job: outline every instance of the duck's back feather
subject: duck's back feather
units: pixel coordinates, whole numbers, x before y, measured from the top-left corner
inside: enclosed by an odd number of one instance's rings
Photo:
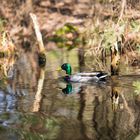
[[[84,82],[93,81],[97,82],[102,79],[103,79],[108,76],[107,73],[99,72],[94,72],[90,73],[78,73],[74,75],[71,76],[70,81],[75,82]]]

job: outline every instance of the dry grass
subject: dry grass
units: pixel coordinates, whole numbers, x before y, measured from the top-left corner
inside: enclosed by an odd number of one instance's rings
[[[13,67],[15,60],[15,56],[16,50],[15,46],[12,41],[9,34],[7,33],[9,32],[2,32],[0,35],[0,51],[1,55],[0,60],[0,68],[1,74],[0,79],[4,78],[2,77],[6,77],[10,76],[10,73],[13,68]]]
[[[95,9],[95,13],[94,17],[89,20],[88,21],[85,26],[86,27],[83,31],[83,35],[82,35],[86,41],[85,50],[86,51],[85,55],[91,56],[91,55],[98,59],[101,58],[102,52],[105,48],[107,56],[110,56],[110,47],[115,45],[116,41],[120,41],[122,46],[123,54],[127,55],[128,53],[129,55],[129,59],[134,59],[133,55],[139,57],[140,55],[140,15],[140,11],[135,8],[130,7],[130,3],[126,3],[126,0],[122,0],[121,2],[117,1],[115,1],[113,5],[113,3],[106,3],[106,4],[108,8],[105,8],[105,5],[97,3],[96,2]],[[98,10],[99,6],[100,8],[99,13]]]

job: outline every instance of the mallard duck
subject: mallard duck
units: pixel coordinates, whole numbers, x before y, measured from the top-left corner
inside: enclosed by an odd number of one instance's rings
[[[61,67],[62,70],[65,70],[67,75],[64,77],[64,80],[67,82],[92,82],[92,81],[96,82],[100,81],[104,81],[105,79],[108,75],[108,74],[101,71],[94,72],[88,73],[84,72],[80,73],[75,73],[77,74],[72,75],[72,69],[70,64],[68,63],[64,63]]]

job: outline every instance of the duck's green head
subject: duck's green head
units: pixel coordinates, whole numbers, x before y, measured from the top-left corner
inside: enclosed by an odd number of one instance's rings
[[[69,63],[65,63],[61,66],[62,70],[65,70],[66,72],[66,74],[71,75],[72,71],[71,65]]]

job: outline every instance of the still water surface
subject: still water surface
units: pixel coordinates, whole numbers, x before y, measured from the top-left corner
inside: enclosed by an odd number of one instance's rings
[[[55,51],[48,53],[46,68],[43,70],[37,67],[31,55],[22,55],[20,59],[15,64],[14,77],[1,83],[0,90],[0,139],[7,140],[139,140],[140,138],[140,83],[139,66],[130,70],[130,74],[134,74],[130,76],[128,70],[126,76],[115,77],[107,82],[83,84],[77,83],[68,84],[59,79],[65,73],[57,69],[65,62],[68,62],[72,64],[73,72],[79,71],[79,68],[77,52],[72,52],[68,54],[56,51]],[[91,71],[92,69],[89,64],[92,62],[87,60],[86,65],[83,69]]]

